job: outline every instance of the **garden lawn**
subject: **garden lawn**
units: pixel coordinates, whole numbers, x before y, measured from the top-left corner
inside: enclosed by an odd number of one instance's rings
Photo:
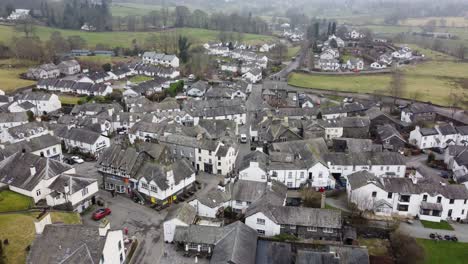
[[[139,75],[137,76],[132,77],[128,80],[131,81],[133,83],[141,83],[147,81],[155,79],[147,76]]]
[[[60,32],[65,37],[77,35],[85,39],[89,48],[94,48],[98,44],[108,45],[111,47],[122,47],[131,48],[133,40],[136,40],[138,44],[143,44],[144,42],[150,34],[154,34],[160,36],[161,32],[126,32],[122,31],[106,32],[86,32],[78,30],[65,30],[54,28],[41,26],[37,26],[35,33],[42,41],[48,40],[51,34],[56,31]],[[176,33],[176,34],[188,37],[193,46],[205,44],[204,43],[218,39],[219,31],[195,28],[179,28],[170,30]],[[272,41],[275,37],[271,36],[254,34],[243,34],[243,42],[254,45]],[[10,26],[2,26],[0,28],[0,39],[1,39],[7,42],[14,36],[20,36],[22,33],[15,32],[14,28]]]
[[[62,104],[68,104],[73,105],[78,104],[79,101],[85,97],[78,97],[65,95],[61,95],[60,94],[59,99]]]
[[[25,249],[34,240],[35,234],[34,220],[38,213],[31,213],[17,214],[14,213],[10,214],[0,214],[0,240],[9,239],[9,245],[3,247],[6,259],[6,263],[13,264],[21,264],[25,263],[27,253]],[[77,224],[81,222],[78,213],[66,213],[52,212],[52,223],[60,222],[68,224]]]
[[[78,61],[87,63],[85,62],[93,63],[99,65],[103,65],[107,63],[109,63],[113,65],[115,64],[122,63],[130,63],[136,59],[131,58],[121,57],[99,56],[79,56],[81,57],[77,57]]]
[[[422,224],[425,228],[437,229],[446,230],[454,230],[453,228],[448,222],[444,221],[438,222],[434,222],[422,220],[420,220]]]
[[[4,191],[0,191],[0,212],[7,212],[25,210],[29,209],[33,204],[33,202],[31,198],[14,192],[9,190],[2,190]]]
[[[444,263],[455,264],[462,264],[467,263],[468,257],[468,243],[464,243],[447,241],[436,241],[425,239],[416,239],[417,241],[424,249],[426,257],[425,258],[425,264],[440,264]]]

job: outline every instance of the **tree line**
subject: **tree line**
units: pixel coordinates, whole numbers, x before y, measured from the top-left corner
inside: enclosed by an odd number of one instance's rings
[[[46,1],[41,2],[40,9],[42,16],[48,26],[66,29],[79,29],[86,23],[87,23],[95,27],[97,31],[108,31],[112,30],[112,17],[110,9],[110,0],[101,0],[101,2],[85,0],[67,0],[63,1],[54,2]]]

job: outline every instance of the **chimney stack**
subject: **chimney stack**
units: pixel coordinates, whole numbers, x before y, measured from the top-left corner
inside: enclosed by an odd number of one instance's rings
[[[35,175],[36,173],[36,169],[32,164],[30,167],[30,172],[31,176]]]

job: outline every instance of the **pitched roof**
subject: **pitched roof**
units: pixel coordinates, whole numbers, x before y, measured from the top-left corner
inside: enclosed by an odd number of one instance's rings
[[[99,231],[97,227],[93,227],[81,225],[54,225],[46,225],[42,234],[36,237],[36,238],[32,244],[26,263],[30,264],[37,263],[72,263],[76,264],[95,263],[99,263],[103,251],[106,238],[99,235]]]
[[[195,169],[191,165],[188,160],[184,159],[180,159],[168,165],[164,165],[150,162],[145,162],[138,172],[135,177],[138,179],[145,178],[147,182],[154,181],[161,190],[165,190],[169,188],[167,176],[168,172],[172,170],[174,179],[176,185],[180,183],[183,180],[191,177],[195,173]]]
[[[57,129],[55,133],[58,137],[66,139],[73,140],[78,142],[82,142],[90,144],[95,144],[98,139],[102,136],[100,133],[92,131],[87,129],[81,128],[73,128],[69,130],[60,130],[60,133]]]
[[[348,179],[353,189],[356,189],[371,183],[388,192],[404,194],[418,194],[427,193],[432,196],[441,195],[449,199],[468,199],[468,191],[463,184],[443,184],[436,182],[429,181],[425,182],[417,182],[416,184],[409,178],[393,178],[387,177],[379,178],[368,172],[364,171],[361,171],[348,175]]]
[[[246,214],[246,218],[258,212],[261,212],[273,221],[278,224],[306,226],[313,226],[325,228],[342,228],[342,222],[341,211],[337,210],[313,208],[286,206],[267,205],[256,210],[249,210]]]
[[[95,179],[87,177],[81,175],[71,174],[61,174],[48,188],[50,189],[57,192],[64,193],[65,186],[71,187],[70,188],[70,194],[73,194],[77,192],[82,190],[84,188],[95,182],[97,182],[97,179]]]
[[[250,167],[250,162],[257,162],[259,167],[260,168],[265,171],[267,171],[268,155],[261,151],[253,151],[243,157],[239,166],[238,170],[241,171],[249,167]]]
[[[28,116],[26,112],[17,112],[15,113],[0,113],[0,123],[5,123],[28,122]]]
[[[401,154],[394,152],[362,152],[360,153],[354,153],[350,154],[344,153],[331,153],[325,154],[325,160],[329,162],[333,165],[345,165],[349,166],[356,165],[405,165],[406,163],[404,158]]]
[[[239,221],[237,221],[225,227],[224,236],[216,245],[209,264],[223,264],[227,263],[238,264],[255,264],[257,239],[258,236],[256,231]]]
[[[4,156],[2,157],[5,158],[17,152],[25,151],[26,152],[33,152],[47,148],[56,145],[60,145],[61,143],[60,139],[51,135],[47,134],[38,137],[32,138],[28,141],[22,141],[9,145],[5,145],[5,149],[0,149],[0,156]]]
[[[406,142],[406,141],[402,136],[396,129],[393,125],[389,124],[385,124],[381,126],[377,126],[377,133],[379,136],[380,140],[384,141],[393,137],[399,138],[401,141]]]
[[[28,153],[24,153],[18,152],[11,156],[0,162],[0,182],[22,189],[30,191],[42,180],[49,179],[72,169],[69,165],[53,160]],[[34,168],[34,174],[30,173],[32,172],[31,168]]]
[[[187,203],[182,203],[173,206],[170,208],[164,220],[164,221],[168,221],[174,219],[178,219],[188,225],[193,224],[194,221],[197,213],[195,208]]]

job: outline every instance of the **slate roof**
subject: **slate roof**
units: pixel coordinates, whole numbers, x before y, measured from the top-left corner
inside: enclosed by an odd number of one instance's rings
[[[418,104],[414,103],[407,106],[403,111],[408,112],[415,114],[426,113],[430,113],[434,112],[434,110],[432,106],[425,104]]]
[[[23,93],[18,96],[18,100],[39,101],[49,101],[53,94],[49,93],[37,92],[26,92],[24,93]]]
[[[181,203],[170,207],[168,212],[164,220],[164,221],[168,221],[176,218],[189,225],[194,223],[195,218],[197,213],[195,208],[187,203]]]
[[[385,124],[381,126],[377,126],[377,134],[378,134],[381,141],[384,141],[393,137],[399,138],[401,141],[406,142],[406,141],[394,126],[390,124]]]
[[[434,135],[438,135],[439,134],[437,130],[434,128],[420,128],[420,131],[421,135],[426,136]]]
[[[232,184],[231,191],[232,200],[237,200],[245,202],[254,202],[260,198],[264,194],[267,189],[267,182],[262,182],[243,180],[239,180]]]
[[[101,134],[87,129],[81,128],[72,128],[69,130],[58,130],[54,131],[54,135],[55,134],[59,137],[64,139],[73,140],[79,142],[87,143],[92,145],[93,144],[101,137]]]
[[[268,159],[268,155],[263,152],[259,151],[253,151],[243,157],[239,166],[238,170],[241,171],[249,167],[250,167],[250,162],[257,162],[260,169],[264,170],[265,172],[267,171]]]
[[[456,127],[457,132],[462,135],[468,135],[468,126],[460,126]]]
[[[0,113],[0,123],[5,123],[22,122],[28,122],[28,117],[26,112],[19,112],[15,113]]]
[[[216,187],[209,191],[204,193],[200,195],[196,193],[196,199],[202,204],[211,208],[215,208],[223,204],[231,199],[231,196],[229,188],[225,188],[225,191],[220,190]]]
[[[235,121],[229,120],[213,120],[201,119],[203,120],[199,120],[198,126],[199,126],[205,130],[209,138],[214,139],[219,139],[228,136],[233,136],[236,132],[236,125]]]
[[[191,177],[195,173],[195,169],[191,165],[189,161],[185,159],[179,159],[171,164],[167,165],[158,164],[149,162],[145,162],[138,172],[135,177],[138,179],[145,178],[147,182],[154,181],[161,190],[165,190],[169,188],[167,177],[167,173],[172,170],[174,179],[176,185],[180,183],[183,180]]]
[[[72,169],[69,165],[52,160],[29,153],[24,153],[18,152],[11,156],[0,162],[0,182],[22,189],[30,191],[42,180],[49,179]],[[31,168],[34,167],[36,172],[34,175],[31,175]]]
[[[97,181],[96,179],[86,177],[81,175],[71,174],[61,174],[49,187],[49,189],[60,193],[64,193],[64,190],[65,186],[72,187],[70,188],[71,194],[73,194],[81,190],[84,188]]]
[[[312,226],[324,228],[330,228],[341,229],[342,223],[341,211],[337,210],[313,208],[286,206],[267,205],[265,206],[256,208],[256,210],[250,210],[246,213],[246,217],[250,216],[258,212],[261,212],[274,222],[278,224],[308,226]]]
[[[93,227],[81,225],[61,225],[53,224],[51,225],[46,225],[42,234],[36,237],[29,252],[26,263],[31,264],[50,263],[48,264],[71,263],[76,264],[95,263],[99,263],[106,239],[107,238],[99,236],[99,232],[97,227]]]
[[[61,143],[60,139],[51,135],[47,134],[41,136],[32,138],[28,141],[22,141],[9,145],[5,145],[5,149],[0,149],[1,160],[17,152],[25,151],[26,152],[33,152],[47,148],[56,145],[60,145]],[[61,146],[58,147],[61,148]]]
[[[363,152],[361,153],[354,153],[350,154],[342,153],[331,153],[325,154],[325,160],[329,162],[333,165],[344,165],[348,166],[357,165],[405,165],[406,163],[404,158],[401,154],[394,152]]]
[[[454,124],[446,124],[438,126],[437,130],[443,135],[453,135],[457,134],[457,130],[456,129],[453,125]]]
[[[348,179],[353,189],[359,188],[365,185],[369,182],[371,182],[380,188],[388,192],[404,194],[418,194],[427,193],[432,196],[441,195],[448,199],[468,199],[468,191],[464,185],[460,184],[443,184],[431,182],[417,182],[415,185],[412,180],[408,178],[379,178],[368,172],[364,171],[360,171],[355,173],[348,175]]]
[[[136,173],[140,166],[136,166],[139,155],[135,148],[131,147],[125,148],[125,149],[121,146],[117,144],[113,144],[112,146],[104,150],[103,154],[99,156],[98,165],[105,167],[109,167],[121,170],[133,177]]]
[[[224,235],[224,230],[222,227],[212,226],[192,225],[187,226],[176,226],[174,237],[174,241],[178,242],[187,243],[205,244],[210,245],[215,245]]]
[[[8,133],[14,138],[21,138],[20,136],[22,135],[28,137],[26,136],[31,136],[37,133],[43,132],[44,131],[48,129],[47,124],[48,126],[48,123],[42,122],[30,122],[17,126],[8,128]]]
[[[216,245],[209,264],[223,264],[227,263],[238,264],[255,264],[257,239],[258,236],[256,231],[241,222],[236,222],[224,227],[224,236]]]
[[[292,247],[291,243],[265,240],[257,240],[257,244],[256,264],[275,264],[294,263],[293,261],[294,257],[293,256]]]

